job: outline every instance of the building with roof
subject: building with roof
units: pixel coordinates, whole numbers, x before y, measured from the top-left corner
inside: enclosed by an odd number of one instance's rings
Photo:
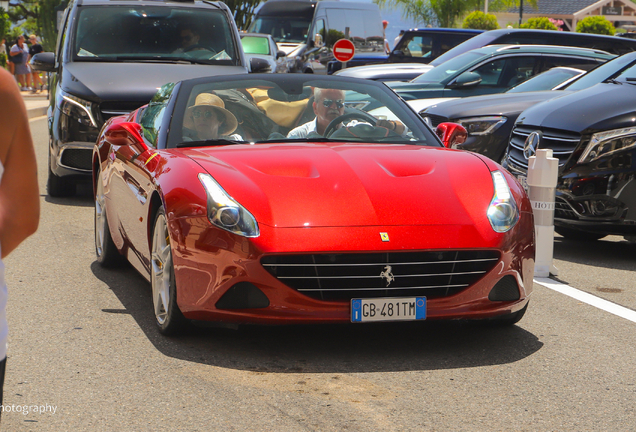
[[[529,18],[546,17],[564,21],[563,30],[575,31],[578,21],[589,16],[604,16],[616,26],[636,24],[636,3],[629,0],[538,0],[536,8],[531,7],[526,0],[523,7],[522,16],[522,21],[526,22]],[[504,27],[509,24],[519,22],[520,8],[509,8],[506,12],[496,13],[500,26]]]

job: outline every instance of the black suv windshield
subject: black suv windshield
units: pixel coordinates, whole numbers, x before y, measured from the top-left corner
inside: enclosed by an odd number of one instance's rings
[[[236,65],[236,53],[232,32],[223,11],[203,8],[185,8],[181,6],[157,6],[132,5],[128,6],[90,6],[82,7],[77,22],[72,56],[74,61],[145,61],[176,61],[180,60],[227,65]]]

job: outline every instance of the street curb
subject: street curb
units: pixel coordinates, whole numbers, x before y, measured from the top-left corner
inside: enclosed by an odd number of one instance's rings
[[[31,108],[27,109],[27,114],[29,119],[46,115],[48,107],[44,106],[45,107],[39,107]]]

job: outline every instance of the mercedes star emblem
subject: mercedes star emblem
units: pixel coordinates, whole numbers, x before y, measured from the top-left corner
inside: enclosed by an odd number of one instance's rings
[[[542,137],[541,131],[535,131],[530,133],[525,141],[524,146],[524,151],[523,153],[525,158],[528,159],[536,154],[536,151],[539,147]]]

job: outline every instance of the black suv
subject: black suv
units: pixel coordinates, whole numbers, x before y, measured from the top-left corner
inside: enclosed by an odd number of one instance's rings
[[[590,240],[602,238],[607,235],[621,235],[631,240],[636,236],[636,166],[634,162],[636,154],[636,66],[632,66],[617,77],[611,77],[603,83],[535,105],[521,113],[512,131],[509,144],[503,165],[523,183],[527,174],[528,158],[536,153],[537,148],[552,149],[554,155],[559,161],[559,174],[555,200],[555,231],[565,237]]]
[[[265,68],[261,59],[256,59],[248,68],[241,46],[239,34],[230,10],[224,3],[203,1],[170,2],[166,1],[76,0],[70,2],[63,15],[55,53],[42,53],[33,57],[32,64],[36,70],[50,72],[50,104],[48,112],[50,143],[48,190],[50,196],[63,196],[73,194],[78,181],[90,178],[92,172],[91,159],[92,151],[100,129],[108,118],[129,112],[147,103],[163,84],[196,77],[225,74],[240,74]]]

